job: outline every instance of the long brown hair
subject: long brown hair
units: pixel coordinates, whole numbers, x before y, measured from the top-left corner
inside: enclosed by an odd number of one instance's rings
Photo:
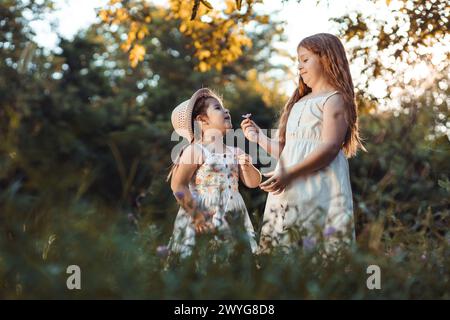
[[[325,33],[320,33],[305,38],[297,45],[297,51],[302,47],[312,52],[319,57],[326,77],[331,85],[342,95],[346,106],[346,117],[349,126],[344,140],[343,147],[345,155],[349,158],[355,155],[360,148],[366,152],[359,134],[357,106],[355,100],[354,87],[350,72],[349,65],[344,48],[339,38],[331,34]],[[288,118],[294,104],[304,96],[311,92],[311,88],[307,87],[299,74],[298,86],[282,110],[279,122],[279,141],[284,148],[286,137],[286,128]]]
[[[181,149],[174,162],[170,167],[170,170],[168,175],[166,181],[169,181],[179,163],[179,161],[184,150],[196,140],[196,135],[198,130],[195,130],[195,125],[194,127],[196,117],[200,115],[207,116],[207,111],[208,105],[207,101],[210,97],[216,100],[222,105],[222,100],[219,95],[215,93],[212,89],[206,88],[202,88],[196,93],[198,93],[195,99],[194,105],[192,113],[191,124],[192,132],[194,132],[194,135],[188,145],[185,146]]]

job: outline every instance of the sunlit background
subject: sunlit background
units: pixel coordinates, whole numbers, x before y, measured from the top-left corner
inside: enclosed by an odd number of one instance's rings
[[[288,41],[275,43],[275,47],[283,49],[289,54],[291,59],[280,56],[271,57],[274,63],[281,63],[293,68],[293,75],[280,74],[276,75],[283,81],[282,90],[289,95],[295,88],[294,76],[295,70],[294,61],[298,42],[303,38],[316,33],[325,32],[337,34],[336,23],[329,21],[330,18],[338,17],[350,12],[362,11],[367,15],[375,15],[387,20],[387,24],[395,18],[389,15],[390,10],[399,6],[401,2],[389,1],[389,6],[385,3],[366,0],[330,1],[303,0],[298,2],[294,0],[283,2],[279,0],[266,0],[261,4],[257,4],[254,9],[258,12],[271,13],[272,17],[276,16],[277,20],[284,22],[285,34]],[[95,10],[107,4],[108,0],[56,0],[56,11],[49,14],[45,20],[34,21],[32,25],[36,33],[35,41],[40,45],[51,50],[58,50],[57,44],[58,38],[57,33],[66,38],[70,39],[79,31],[86,28],[91,24],[99,21]],[[394,65],[399,73],[405,72],[405,81],[424,82],[420,85],[409,88],[408,92],[419,96],[434,79],[432,72],[425,61],[411,68],[408,64]],[[398,107],[396,100],[391,100],[387,106],[382,99],[387,95],[387,88],[390,84],[389,79],[376,79],[369,83],[367,90],[381,101],[379,110]],[[446,45],[437,46],[430,48],[418,48],[420,53],[429,53],[432,57],[433,64],[437,66],[447,59],[446,55],[450,50],[450,39],[448,34],[444,36],[449,38]],[[352,75],[356,83],[361,79],[360,70],[362,65],[357,61],[350,61]],[[222,8],[222,2],[218,0],[210,2],[218,9]],[[154,0],[149,2],[166,6],[166,1],[160,0]],[[394,98],[405,93],[403,90],[394,91],[392,97]],[[357,43],[350,43],[349,46],[359,45]],[[382,59],[392,59],[387,56]]]

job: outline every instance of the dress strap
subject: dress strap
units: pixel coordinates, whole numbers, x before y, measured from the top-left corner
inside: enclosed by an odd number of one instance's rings
[[[227,145],[225,145],[226,149],[230,150],[232,154],[233,154],[237,153],[235,152],[235,148],[233,148]]]
[[[207,156],[210,156],[211,154],[211,152],[204,146],[200,143],[194,143],[199,146]]]
[[[209,150],[203,145],[200,143],[194,143],[197,145],[202,149],[206,156],[207,157],[208,157],[214,154],[217,155],[219,155],[218,153],[214,153]],[[225,145],[225,149],[226,149],[232,152],[227,152],[224,154],[220,153],[220,155],[224,155],[225,157],[228,153],[228,155],[231,155],[231,157],[235,158],[236,154],[236,153],[235,149],[227,145]]]
[[[334,95],[339,93],[339,91],[334,91],[324,96],[323,99],[322,107],[323,107],[329,98]]]

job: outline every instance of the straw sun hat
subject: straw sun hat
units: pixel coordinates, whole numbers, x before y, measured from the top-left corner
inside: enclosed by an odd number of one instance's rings
[[[172,112],[171,121],[175,131],[181,136],[185,138],[190,142],[194,139],[194,134],[192,124],[192,115],[195,103],[201,97],[211,97],[215,98],[219,101],[221,101],[219,97],[213,92],[207,88],[203,88],[196,91],[189,100],[184,101],[177,106]]]

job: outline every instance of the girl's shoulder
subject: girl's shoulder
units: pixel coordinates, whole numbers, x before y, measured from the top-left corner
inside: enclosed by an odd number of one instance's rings
[[[325,97],[322,103],[322,108],[334,110],[345,109],[345,102],[343,96],[337,91],[335,91]]]
[[[312,93],[308,93],[308,94],[300,98],[296,103],[305,102],[311,100],[319,102],[323,102],[327,100],[331,97],[340,93],[338,90],[333,90],[322,94],[314,95]]]
[[[180,164],[195,164],[199,165],[203,164],[204,160],[204,156],[202,147],[195,143],[194,143],[187,145],[184,149],[180,157]]]
[[[313,96],[304,100],[299,100],[302,101],[310,101],[312,105],[318,106],[319,110],[323,112],[325,108],[331,104],[341,103],[343,100],[342,94],[338,91],[336,90],[334,91],[330,91],[330,92],[315,96]]]

